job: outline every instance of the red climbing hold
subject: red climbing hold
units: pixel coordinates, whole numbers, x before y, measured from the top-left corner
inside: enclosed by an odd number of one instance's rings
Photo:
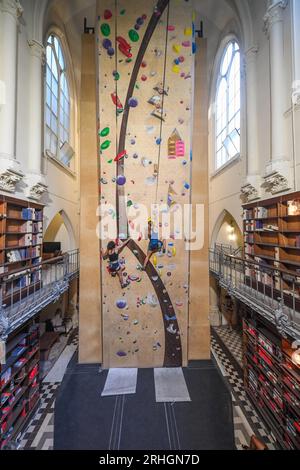
[[[119,153],[114,160],[116,162],[117,162],[126,156],[127,154],[126,150],[124,151]]]
[[[105,10],[104,13],[104,19],[107,20],[111,19],[112,17],[112,12],[109,10]]]
[[[111,97],[113,102],[117,107],[119,109],[123,109],[123,106],[118,97],[116,93],[115,92],[111,94]]]
[[[126,57],[131,58],[132,58],[131,50],[131,46],[123,37],[119,36],[116,39],[119,44],[119,48],[120,52],[122,52]]]

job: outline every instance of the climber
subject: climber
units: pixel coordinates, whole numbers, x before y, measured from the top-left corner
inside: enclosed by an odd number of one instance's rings
[[[130,283],[128,280],[124,282],[122,271],[123,271],[119,260],[119,255],[127,245],[131,239],[129,239],[119,246],[114,241],[110,241],[107,246],[107,250],[105,252],[102,248],[101,253],[103,260],[109,259],[109,263],[108,267],[111,275],[118,275],[118,276],[122,289],[127,287]]]
[[[166,241],[164,240],[162,241],[158,239],[158,233],[153,230],[152,228],[153,226],[151,218],[149,218],[148,223],[148,238],[149,242],[147,254],[143,267],[143,269],[145,269],[153,254],[163,251],[163,253],[166,253]]]

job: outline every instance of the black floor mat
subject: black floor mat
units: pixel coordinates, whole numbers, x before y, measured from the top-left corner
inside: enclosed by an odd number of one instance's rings
[[[186,403],[164,404],[155,402],[154,374],[152,369],[138,370],[137,394],[119,397],[101,397],[106,378],[107,372],[98,373],[99,367],[74,365],[68,369],[57,398],[55,412],[54,449],[103,450],[175,450],[235,449],[231,397],[220,375],[212,362],[206,362],[205,366],[191,369],[183,369],[192,402]]]

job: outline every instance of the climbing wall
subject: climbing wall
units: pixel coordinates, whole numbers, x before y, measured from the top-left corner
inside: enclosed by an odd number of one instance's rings
[[[191,167],[191,138],[194,60],[193,12],[188,0],[142,0],[138,2],[134,0],[102,0],[98,6],[97,42],[98,52],[99,183],[100,202],[107,207],[107,215],[116,229],[116,238],[126,238],[129,229],[139,231],[136,222],[128,213],[129,208],[138,211],[142,204],[147,206],[150,213],[151,204],[165,205],[160,218],[160,230],[170,225],[170,236],[166,241],[167,249],[165,254],[153,256],[145,272],[140,269],[147,251],[146,233],[141,232],[138,240],[132,240],[122,253],[125,268],[124,275],[131,283],[122,291],[117,278],[112,278],[108,272],[106,261],[102,262],[102,277],[103,353],[104,367],[142,367],[179,366],[187,364],[187,340],[189,281],[189,252],[185,250],[184,236],[180,237],[181,227],[173,221],[176,216],[191,199],[190,175]],[[100,243],[101,247],[106,248],[108,240]],[[172,221],[164,219],[169,214]]]

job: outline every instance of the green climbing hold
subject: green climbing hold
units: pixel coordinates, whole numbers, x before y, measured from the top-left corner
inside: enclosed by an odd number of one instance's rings
[[[127,207],[130,207],[134,204],[133,203],[130,199],[127,203]]]
[[[105,137],[109,135],[110,131],[109,127],[107,127],[103,129],[100,134],[101,137]]]
[[[140,38],[139,35],[136,30],[132,29],[129,32],[129,37],[132,42],[136,42],[139,41]]]
[[[124,10],[123,8],[120,12],[121,13],[119,14],[123,16],[126,12],[125,8]]]
[[[113,161],[113,159],[111,159],[106,162],[109,164],[111,164]]]
[[[107,37],[110,36],[111,30],[109,24],[105,23],[104,22],[101,26],[101,31],[103,35],[103,36]]]
[[[112,142],[108,140],[104,142],[101,146],[101,150],[105,150],[109,148],[111,143]]]
[[[120,79],[120,74],[117,72],[115,72],[114,75],[114,80],[117,81]]]

